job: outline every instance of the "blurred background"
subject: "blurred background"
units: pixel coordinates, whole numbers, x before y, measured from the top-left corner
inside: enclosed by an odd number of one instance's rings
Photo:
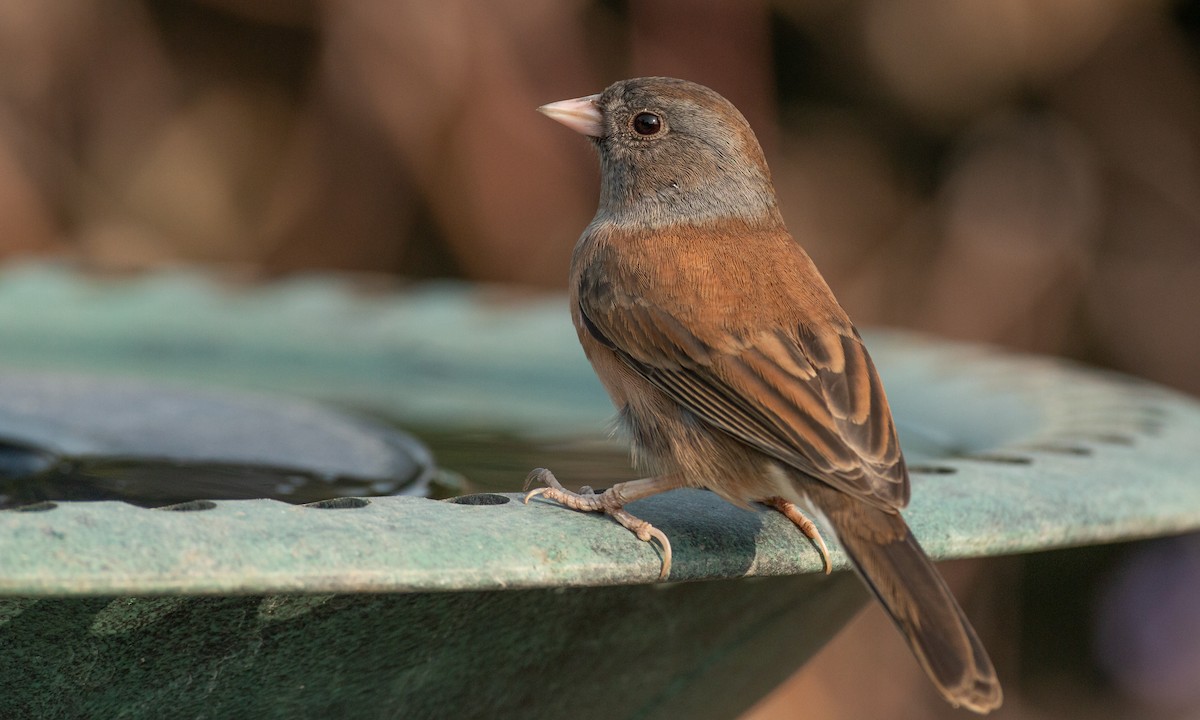
[[[0,262],[55,258],[101,274],[137,273],[186,263],[263,280],[299,272],[358,271],[398,278],[450,277],[562,291],[571,246],[596,207],[597,168],[588,143],[532,111],[545,102],[597,92],[619,78],[652,74],[680,76],[711,86],[742,109],[763,141],[790,228],[809,250],[849,312],[861,325],[889,325],[1073,358],[1200,393],[1200,4],[1149,0],[795,0],[728,2],[541,0],[472,2],[245,0],[0,0]],[[999,662],[1012,676],[1004,717],[1200,717],[1200,621],[1195,602],[1200,554],[1195,538],[1081,553],[1070,562],[1094,569],[1066,588],[1062,557],[949,565]],[[882,615],[871,609],[793,681],[748,718],[927,717],[945,715]],[[985,619],[1020,614],[1026,638],[998,637],[1009,624]],[[1031,647],[1072,649],[1059,658],[1029,653]]]

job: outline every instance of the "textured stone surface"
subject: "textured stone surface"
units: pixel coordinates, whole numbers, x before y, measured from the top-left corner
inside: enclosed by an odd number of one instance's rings
[[[830,638],[863,600],[850,572],[824,578],[814,549],[777,514],[740,511],[703,492],[677,491],[632,506],[671,537],[675,551],[673,580],[716,580],[651,586],[661,562],[656,551],[610,521],[504,495],[478,505],[407,498],[339,499],[316,508],[259,500],[191,504],[189,513],[142,509],[119,503],[67,503],[37,511],[0,514],[0,693],[16,717],[191,716],[236,717],[728,717],[747,707]],[[449,285],[394,295],[359,296],[335,282],[315,281],[233,293],[190,274],[118,284],[92,281],[42,267],[0,275],[0,365],[173,379],[238,389],[273,390],[370,408],[399,420],[458,428],[501,428],[552,436],[600,436],[611,409],[577,347],[560,297],[524,302]],[[913,504],[905,514],[930,554],[940,558],[1004,554],[1185,532],[1200,527],[1200,408],[1194,400],[1153,386],[1045,360],[1009,356],[978,348],[878,332],[867,338],[883,375],[914,474]]]
[[[499,592],[109,598],[0,600],[0,688],[5,718],[407,718],[552,718],[661,720],[734,717],[785,679],[797,664],[827,641],[860,606],[866,595],[855,578],[845,572],[832,578],[810,575],[765,580]]]
[[[432,464],[427,450],[411,436],[310,401],[255,393],[195,389],[170,383],[62,372],[0,371],[0,440],[67,456],[111,456],[131,460],[140,458],[189,462],[258,465],[298,469],[322,475],[391,478],[413,478]]]

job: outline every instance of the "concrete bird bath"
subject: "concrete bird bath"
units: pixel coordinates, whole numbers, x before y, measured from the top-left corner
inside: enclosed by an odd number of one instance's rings
[[[7,717],[559,717],[722,718],[746,709],[802,664],[856,612],[866,597],[851,572],[824,577],[812,546],[780,515],[740,511],[703,492],[683,491],[641,502],[635,512],[668,533],[676,551],[671,583],[655,586],[660,557],[614,523],[501,492],[481,492],[445,501],[412,496],[340,497],[303,505],[263,499],[199,501],[157,510],[120,502],[47,502],[0,513],[0,691]],[[601,436],[611,407],[578,348],[562,301],[448,284],[370,296],[329,278],[234,290],[192,273],[116,282],[84,278],[56,268],[33,266],[0,273],[0,373],[81,373],[99,385],[147,381],[237,397],[280,396],[269,436],[287,446],[290,403],[319,408],[332,423],[372,429],[380,416],[410,428],[493,429],[546,439]],[[1160,387],[1061,363],[898,334],[867,335],[889,393],[913,472],[914,501],[906,516],[935,559],[1008,554],[1185,532],[1200,527],[1200,404]],[[846,559],[831,546],[838,569]]]

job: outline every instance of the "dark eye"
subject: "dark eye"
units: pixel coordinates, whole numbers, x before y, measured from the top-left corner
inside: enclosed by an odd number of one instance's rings
[[[632,121],[632,127],[637,134],[644,136],[651,136],[659,133],[662,129],[662,119],[656,114],[649,112],[641,112],[634,117]]]

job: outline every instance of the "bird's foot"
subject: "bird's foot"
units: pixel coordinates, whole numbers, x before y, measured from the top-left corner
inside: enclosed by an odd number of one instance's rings
[[[579,493],[572,492],[563,487],[549,470],[538,467],[527,477],[524,488],[527,492],[524,499],[526,505],[534,497],[544,497],[576,511],[587,512],[604,512],[645,542],[657,541],[663,558],[659,579],[666,579],[671,569],[672,553],[670,541],[664,533],[649,523],[634,516],[623,508],[626,504],[654,493],[636,492],[644,489],[645,480],[620,483],[598,494],[589,487],[583,487]],[[634,493],[628,493],[623,490],[631,486],[637,486]],[[528,489],[534,483],[543,483],[543,487]]]
[[[798,527],[816,546],[823,560],[825,574],[831,574],[832,566],[828,550],[819,530],[813,521],[803,514],[796,504],[781,497],[776,496],[762,500],[763,503],[777,510]]]

